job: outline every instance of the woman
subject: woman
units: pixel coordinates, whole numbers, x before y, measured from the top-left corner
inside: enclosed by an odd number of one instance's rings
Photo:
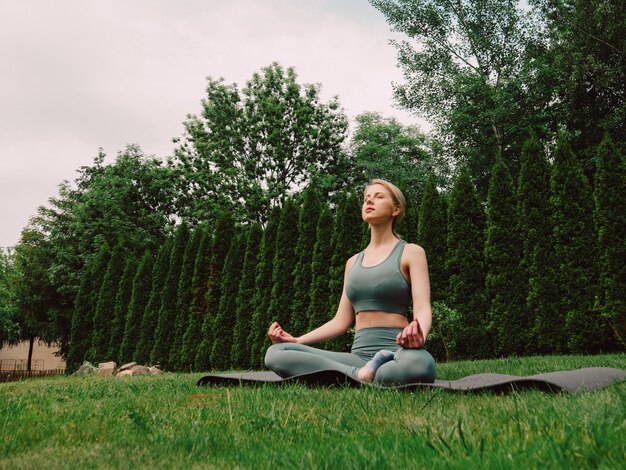
[[[335,317],[323,325],[299,337],[294,337],[285,331],[275,322],[269,327],[268,336],[273,344],[266,352],[265,365],[283,378],[323,370],[337,370],[357,380],[385,385],[398,385],[420,382],[434,382],[436,372],[435,359],[422,347],[431,328],[432,318],[427,260],[423,247],[400,240],[395,231],[395,226],[404,214],[405,200],[400,190],[388,181],[374,179],[365,187],[361,218],[370,225],[370,243],[364,251],[351,257],[346,263],[343,291]],[[346,332],[356,317],[355,336],[350,354],[320,350],[307,345],[336,337]],[[413,303],[413,319],[410,323],[406,316],[411,299]]]

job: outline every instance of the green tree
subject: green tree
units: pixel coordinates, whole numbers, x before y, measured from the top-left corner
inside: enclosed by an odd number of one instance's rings
[[[118,245],[113,248],[101,285],[94,285],[99,292],[96,306],[93,318],[93,324],[91,346],[87,354],[87,356],[91,362],[98,361],[108,361],[114,359],[108,355],[111,328],[111,324],[115,314],[115,301],[124,269],[125,251],[121,245]]]
[[[529,316],[534,319],[529,325],[530,329],[528,353],[551,354],[565,352],[565,320],[559,304],[560,293],[557,276],[558,267],[554,254],[552,234],[553,230],[553,216],[550,201],[550,179],[551,169],[541,144],[535,133],[531,132],[530,136],[522,147],[520,171],[517,190],[518,207],[517,211],[523,252],[521,265],[527,277],[527,292],[526,305]]]
[[[220,210],[230,210],[238,220],[265,220],[271,207],[281,204],[287,194],[308,183],[314,175],[332,175],[343,164],[344,154],[341,146],[346,136],[347,120],[336,98],[328,103],[321,103],[319,85],[299,85],[294,68],[284,69],[276,62],[252,76],[241,92],[236,84],[228,85],[221,80],[208,79],[206,91],[208,96],[203,100],[201,116],[191,116],[185,124],[186,132],[171,164],[178,172],[184,197],[180,200],[184,216],[194,220],[213,220]]]
[[[597,241],[598,239],[593,220],[593,200],[588,181],[565,136],[561,135],[553,156],[554,161],[551,178],[551,201],[554,213],[554,228],[555,254],[559,262],[558,280],[561,291],[560,302],[562,311],[565,315],[565,328],[567,336],[567,350],[576,353],[598,351],[606,337],[603,333],[599,316],[593,309],[596,294],[598,290]]]
[[[140,363],[147,364],[150,360],[150,355],[153,348],[155,335],[158,319],[158,313],[160,309],[163,291],[169,270],[170,260],[172,249],[172,242],[168,239],[160,246],[154,265],[152,275],[152,284],[149,299],[142,317],[139,339],[134,353],[133,360]]]
[[[626,348],[626,262],[626,245],[623,240],[626,233],[626,160],[613,143],[607,134],[598,148],[597,155],[597,165],[594,194],[595,206],[594,218],[598,237],[599,260],[600,268],[599,291],[599,303],[605,317],[609,323],[617,341]]]
[[[239,369],[251,367],[252,363],[251,358],[251,346],[247,338],[251,332],[251,326],[252,322],[251,313],[254,309],[253,299],[255,292],[255,286],[256,266],[258,261],[259,249],[262,241],[263,231],[260,224],[252,224],[248,231],[248,238],[245,244],[246,248],[243,263],[241,278],[236,297],[237,301],[236,310],[236,320],[233,332],[231,355],[231,363],[232,367]]]
[[[273,268],[273,262],[276,251],[276,240],[282,212],[278,206],[271,211],[264,233],[258,257],[255,278],[255,290],[253,301],[252,323],[248,340],[250,347],[251,367],[261,367],[264,363],[265,347],[267,340],[265,334],[270,325],[269,308],[272,290]]]
[[[170,351],[174,337],[174,333],[176,325],[177,309],[177,304],[179,297],[179,285],[185,257],[185,251],[188,245],[190,234],[189,226],[183,222],[178,228],[174,238],[167,277],[164,285],[155,334],[153,347],[150,355],[150,359],[153,364],[158,364],[163,368],[170,368]]]
[[[231,243],[236,234],[234,222],[229,212],[223,212],[218,216],[215,232],[215,237],[210,265],[210,273],[208,282],[207,299],[207,305],[203,320],[202,329],[202,340],[198,346],[195,361],[195,366],[196,370],[206,370],[211,367],[210,360],[213,342],[215,339],[213,335],[215,322],[222,294],[221,289],[222,279],[225,274],[224,265]]]
[[[77,369],[86,357],[91,345],[93,330],[93,319],[98,298],[99,289],[96,287],[101,285],[111,254],[109,244],[104,241],[97,254],[83,272],[82,278],[74,304],[71,326],[71,332],[66,360],[66,371],[71,372]]]
[[[0,348],[6,344],[12,344],[17,343],[20,333],[20,329],[17,323],[17,307],[16,303],[15,286],[17,275],[15,265],[14,252],[0,248]]]
[[[193,301],[193,277],[198,251],[204,231],[198,228],[193,231],[184,250],[184,255],[177,293],[176,314],[173,333],[169,353],[169,367],[175,370],[180,370],[183,364],[182,359],[183,339],[188,327],[190,317],[191,305]]]
[[[370,0],[371,4],[381,11],[394,30],[407,34],[407,40],[392,42],[397,49],[399,64],[407,81],[395,86],[394,93],[400,105],[429,120],[434,125],[434,134],[444,145],[446,155],[456,162],[467,165],[482,200],[486,197],[490,170],[497,152],[501,154],[511,169],[513,176],[517,176],[519,151],[530,124],[545,125],[546,119],[544,111],[551,95],[548,85],[535,83],[533,61],[543,48],[542,38],[538,35],[542,24],[516,0],[486,0],[478,2],[469,0]]]
[[[462,167],[451,192],[448,210],[448,253],[446,267],[449,277],[448,298],[446,304],[459,312],[461,337],[456,341],[458,357],[475,358],[486,357],[492,354],[492,347],[486,336],[487,328],[484,289],[485,274],[483,253],[484,241],[484,211],[478,200],[475,188],[471,181],[470,174],[466,167]]]
[[[533,319],[526,315],[526,283],[520,265],[523,253],[516,212],[517,202],[513,181],[506,165],[501,158],[497,155],[490,182],[487,207],[487,225],[484,256],[486,268],[486,286],[485,293],[488,309],[487,315],[489,332],[494,346],[494,353],[498,355],[523,355],[526,351],[529,341],[529,327]]]
[[[268,315],[271,321],[277,321],[285,331],[292,331],[291,319],[292,303],[295,294],[294,285],[294,268],[297,262],[297,256],[296,249],[298,237],[298,220],[300,216],[298,207],[293,199],[289,197],[284,204],[276,237],[276,250],[273,262],[272,288]]]
[[[446,269],[447,245],[447,203],[444,195],[438,192],[435,178],[432,174],[427,181],[420,207],[417,241],[426,251],[428,261],[431,297],[431,301],[441,301],[446,297],[449,281]]]
[[[118,363],[124,363],[129,362],[134,357],[134,353],[140,338],[142,318],[149,300],[152,284],[153,264],[153,258],[151,252],[146,250],[140,262],[132,282],[132,292],[126,315],[123,337],[118,357]]]
[[[209,282],[212,254],[212,248],[213,236],[210,230],[201,226],[198,230],[202,230],[202,236],[194,265],[194,271],[192,281],[192,300],[190,308],[190,315],[186,331],[183,337],[182,350],[180,360],[181,369],[188,370],[192,370],[197,352],[197,349],[202,340],[202,328],[207,309],[207,291]]]
[[[295,249],[296,262],[293,271],[294,280],[291,307],[291,334],[298,336],[306,332],[308,321],[306,315],[310,299],[311,275],[311,266],[313,255],[313,248],[316,238],[318,221],[322,207],[321,195],[315,186],[309,186],[302,194],[303,201],[298,224],[298,237]]]
[[[114,313],[109,334],[109,343],[107,357],[114,361],[118,359],[120,351],[121,344],[124,337],[124,331],[128,309],[132,294],[133,281],[138,267],[137,259],[133,256],[127,256],[123,273],[121,278],[115,300]]]
[[[213,369],[224,370],[230,368],[233,345],[233,336],[236,320],[239,287],[242,275],[242,270],[248,235],[246,228],[238,229],[236,235],[232,238],[224,266],[221,282],[221,296],[214,324],[213,339],[211,350],[210,363]]]

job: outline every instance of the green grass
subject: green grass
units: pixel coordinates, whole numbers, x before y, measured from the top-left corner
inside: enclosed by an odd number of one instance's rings
[[[272,386],[235,388],[194,386],[201,374],[165,374],[151,377],[99,378],[61,377],[0,384],[0,468],[351,468],[626,468],[626,381],[591,393],[574,394],[525,391],[502,395],[492,393],[456,394],[439,390],[408,392],[388,391],[369,388],[308,388],[298,385],[276,388]],[[495,372],[525,375],[554,370],[593,366],[626,368],[626,354],[597,356],[556,356],[440,364],[438,378],[453,379],[479,372]]]

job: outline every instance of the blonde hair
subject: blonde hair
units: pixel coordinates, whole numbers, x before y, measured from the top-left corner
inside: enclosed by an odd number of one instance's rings
[[[392,232],[396,237],[400,238],[395,229],[396,225],[400,222],[403,217],[405,213],[406,204],[406,200],[403,194],[399,188],[393,184],[385,180],[381,179],[371,179],[365,187],[364,192],[364,196],[367,188],[375,184],[381,185],[387,189],[390,193],[394,203],[400,210],[399,214],[394,217],[392,224]]]

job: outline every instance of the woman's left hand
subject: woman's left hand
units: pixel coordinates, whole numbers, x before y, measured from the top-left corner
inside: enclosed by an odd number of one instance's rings
[[[416,349],[422,347],[424,343],[424,336],[421,328],[417,320],[413,320],[409,325],[405,327],[403,331],[399,333],[396,338],[396,343],[402,347],[408,349]]]

